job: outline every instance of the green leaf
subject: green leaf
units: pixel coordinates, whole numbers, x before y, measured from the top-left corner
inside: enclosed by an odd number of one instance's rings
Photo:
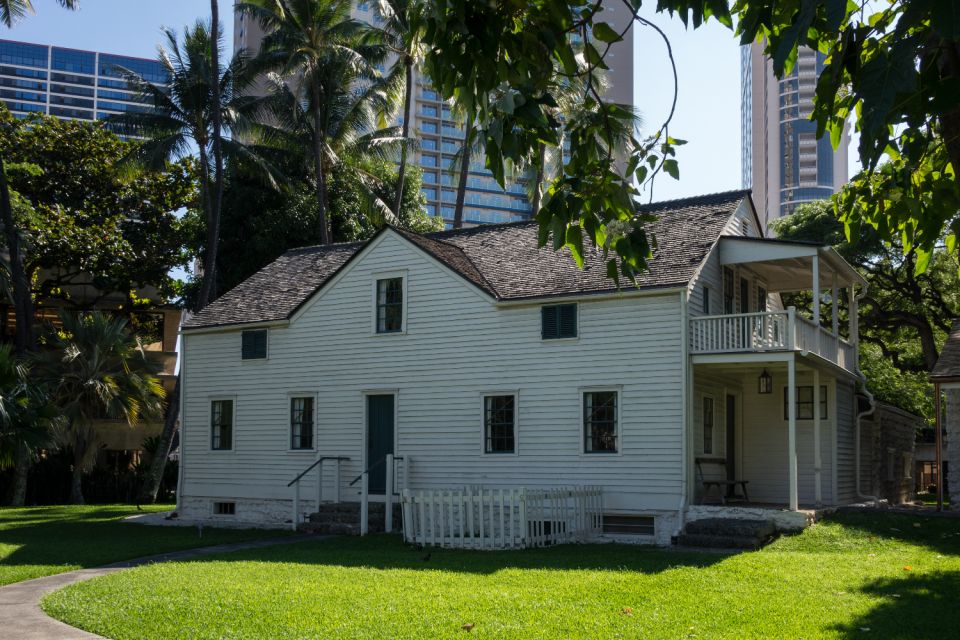
[[[677,161],[674,159],[668,159],[664,161],[663,166],[664,170],[672,177],[677,180],[679,180],[679,169]]]
[[[596,39],[605,43],[613,43],[621,41],[623,38],[605,22],[594,23],[593,27],[592,34]]]

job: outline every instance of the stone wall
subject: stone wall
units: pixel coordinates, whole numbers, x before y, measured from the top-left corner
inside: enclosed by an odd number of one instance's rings
[[[960,511],[960,389],[950,389],[943,392],[945,403],[945,416],[944,429],[947,433],[946,446],[943,452],[944,458],[947,483],[945,495],[957,498],[951,499],[950,510]]]
[[[863,419],[861,433],[861,492],[889,501],[890,505],[912,501],[915,496],[915,443],[917,430],[923,426],[923,420],[919,417],[888,404],[878,402],[874,414]]]

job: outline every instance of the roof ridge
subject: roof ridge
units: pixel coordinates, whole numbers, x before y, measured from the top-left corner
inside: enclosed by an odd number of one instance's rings
[[[733,190],[723,191],[666,200],[657,201],[641,205],[641,209],[657,208],[665,206],[675,206],[700,201],[710,201],[719,199],[722,197],[734,198],[752,194],[752,189],[735,189]]]
[[[362,246],[368,240],[357,241],[343,242],[324,244],[308,245],[289,249],[279,256],[280,257],[291,255],[296,255],[312,251],[317,251],[358,247]]]

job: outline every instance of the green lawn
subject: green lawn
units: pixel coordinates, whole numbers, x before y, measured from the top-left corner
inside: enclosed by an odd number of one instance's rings
[[[232,530],[204,528],[201,538],[195,528],[148,526],[119,522],[123,517],[138,513],[135,507],[127,505],[93,506],[64,506],[17,508],[0,508],[0,585],[81,568],[97,566],[138,557],[208,545],[281,535],[280,531]],[[143,507],[145,511],[164,511],[172,509],[170,505]]]
[[[115,639],[162,639],[449,638],[465,636],[463,625],[474,625],[470,635],[482,638],[954,638],[960,628],[960,521],[917,517],[848,515],[817,525],[800,535],[783,538],[761,551],[730,556],[687,553],[623,545],[570,546],[514,552],[467,552],[414,550],[391,536],[319,540],[191,562],[142,567],[68,588],[45,599],[45,611],[74,625]]]

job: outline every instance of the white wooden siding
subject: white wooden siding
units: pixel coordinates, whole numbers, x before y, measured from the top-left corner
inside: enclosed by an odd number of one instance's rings
[[[757,393],[756,376],[752,374],[743,376],[745,392],[742,449],[741,478],[749,481],[750,498],[755,501],[783,504],[789,502],[788,441],[788,422],[783,417],[785,374],[781,369],[774,373],[774,393],[761,395]],[[821,421],[821,487],[823,503],[829,504],[832,500],[833,463],[832,459],[833,431],[838,419],[836,397],[836,380],[821,372],[820,384],[827,387],[828,418]],[[797,420],[798,491],[801,504],[813,504],[815,500],[814,471],[813,420]],[[797,385],[812,385],[812,374],[806,371],[797,374]],[[819,410],[819,406],[815,395],[815,410]],[[839,415],[841,422],[846,418]]]
[[[841,504],[857,501],[855,481],[855,434],[856,408],[855,389],[852,383],[841,380],[837,387],[837,412],[839,421],[839,426],[837,434],[837,477],[838,499]]]
[[[240,332],[186,335],[185,363],[183,496],[290,500],[289,481],[318,455],[348,455],[352,460],[343,465],[342,499],[356,499],[356,489],[346,484],[362,470],[364,451],[364,392],[382,391],[398,393],[396,454],[410,457],[410,487],[427,489],[479,484],[487,487],[603,485],[605,509],[631,511],[677,509],[681,494],[682,380],[683,372],[679,293],[581,302],[578,340],[541,341],[539,305],[496,307],[483,293],[395,234],[386,233],[286,328],[271,329],[268,361],[240,361]],[[593,386],[619,386],[621,409],[620,455],[581,454],[580,389]],[[518,393],[517,456],[482,455],[480,393],[503,388]],[[371,331],[371,284],[378,273],[406,270],[407,322],[405,334],[377,335]],[[317,453],[289,451],[289,392],[316,393],[318,414]],[[226,393],[237,397],[233,452],[209,451],[208,402]],[[315,475],[304,478],[303,496],[316,495]]]

